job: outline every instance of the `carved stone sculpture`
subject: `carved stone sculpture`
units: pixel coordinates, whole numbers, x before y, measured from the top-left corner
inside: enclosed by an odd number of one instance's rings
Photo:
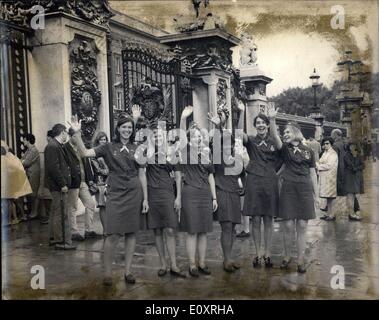
[[[240,65],[241,67],[248,66],[255,66],[257,61],[257,57],[256,50],[257,52],[257,47],[253,40],[253,38],[249,35],[245,33],[244,32],[241,36],[241,40],[240,61]]]
[[[80,37],[76,36],[69,46],[70,56],[71,84],[71,92],[72,114],[77,114],[82,121],[83,138],[88,142],[92,137],[97,128],[98,118],[98,114],[101,103],[101,93],[98,88],[97,71],[97,49],[93,41],[89,41]]]

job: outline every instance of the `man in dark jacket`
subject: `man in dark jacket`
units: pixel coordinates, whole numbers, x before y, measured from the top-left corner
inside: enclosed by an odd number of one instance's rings
[[[72,240],[78,241],[82,241],[86,238],[91,238],[99,236],[94,230],[94,213],[96,204],[89,190],[89,186],[94,179],[89,163],[89,159],[82,159],[76,146],[70,139],[64,146],[68,156],[72,179],[71,187],[68,193],[68,208],[71,224]],[[84,238],[80,232],[77,223],[76,214],[78,207],[78,200],[81,200],[85,208],[85,223]],[[70,128],[69,133],[70,138],[73,134],[73,133]]]
[[[76,247],[72,245],[70,220],[67,208],[67,195],[71,182],[71,173],[66,152],[63,147],[63,145],[66,141],[68,136],[66,127],[61,124],[55,124],[52,129],[52,138],[46,147],[44,152],[45,174],[45,184],[50,191],[52,198],[51,208],[52,220],[51,218],[54,240],[50,241],[50,245],[55,245],[56,249],[71,250],[76,249]]]

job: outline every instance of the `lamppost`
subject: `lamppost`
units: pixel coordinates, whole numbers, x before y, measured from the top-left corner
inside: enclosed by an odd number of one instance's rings
[[[314,103],[310,116],[314,120],[316,124],[315,133],[315,140],[320,141],[322,140],[323,134],[323,127],[324,117],[321,113],[321,109],[320,108],[317,104],[317,99],[316,94],[317,88],[321,86],[323,84],[319,82],[320,77],[317,73],[315,67],[312,74],[311,74],[309,78],[311,79],[312,86],[314,93]]]

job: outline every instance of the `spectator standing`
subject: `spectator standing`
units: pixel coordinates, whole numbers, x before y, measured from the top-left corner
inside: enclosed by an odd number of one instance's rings
[[[78,149],[71,139],[64,146],[68,156],[72,179],[71,182],[71,187],[68,193],[68,209],[71,221],[72,240],[77,241],[82,241],[86,238],[91,238],[99,236],[94,230],[94,218],[95,202],[93,199],[88,186],[94,179],[88,163],[88,159],[82,159]],[[81,200],[85,208],[85,225],[84,238],[80,233],[78,228],[76,214],[78,207],[78,200]],[[75,132],[70,127],[69,132],[69,136],[72,137]]]
[[[347,206],[349,215],[349,219],[354,221],[358,221],[363,220],[359,214],[359,211],[355,212],[354,207],[354,199],[357,194],[363,193],[363,177],[362,172],[364,168],[364,163],[360,154],[358,147],[355,143],[349,143],[344,159],[345,165],[345,175],[346,179],[345,188],[347,195]]]
[[[61,124],[55,124],[52,129],[52,138],[45,149],[44,153],[45,155],[44,161],[45,165],[45,184],[50,191],[52,196],[51,211],[52,217],[53,239],[50,243],[50,245],[55,245],[55,249],[70,250],[76,249],[76,247],[72,245],[70,220],[67,208],[67,195],[71,181],[71,172],[68,158],[63,146],[67,139],[68,135],[66,127]]]
[[[22,155],[21,161],[24,167],[31,186],[33,192],[27,197],[31,209],[29,218],[32,219],[36,218],[38,215],[38,193],[40,182],[41,167],[40,162],[40,157],[39,152],[35,145],[35,136],[32,134],[27,134],[24,138],[24,144],[27,148],[26,152]]]
[[[337,180],[337,196],[346,196],[346,193],[344,189],[345,177],[345,165],[344,161],[345,151],[345,144],[343,140],[342,131],[339,129],[334,129],[331,133],[331,137],[334,141],[333,145],[333,149],[337,152],[338,158]]]
[[[319,160],[316,164],[316,168],[318,172],[319,177],[318,181],[319,191],[319,197],[326,199],[327,203],[327,214],[320,218],[329,221],[335,221],[335,216],[333,212],[333,202],[337,195],[337,178],[338,160],[338,156],[336,152],[332,147],[333,143],[333,139],[329,137],[322,139],[322,146],[324,150],[323,154]]]
[[[95,157],[90,159],[93,170],[94,176],[94,181],[97,188],[95,195],[96,202],[99,209],[100,220],[104,231],[105,229],[105,221],[106,217],[105,215],[106,195],[105,197],[106,189],[106,185],[109,172],[109,169],[103,157],[99,157],[97,158]],[[96,148],[97,146],[104,145],[108,143],[108,138],[105,132],[99,131],[94,137],[92,144],[92,148]]]
[[[319,142],[312,136],[311,136],[306,143],[306,144],[313,152],[315,157],[315,161],[318,162],[320,157],[321,151],[321,146]]]

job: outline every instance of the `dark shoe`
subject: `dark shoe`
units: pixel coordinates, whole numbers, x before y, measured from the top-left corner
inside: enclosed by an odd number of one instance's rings
[[[239,270],[241,267],[241,265],[237,263],[233,262],[232,265],[232,266],[235,270]]]
[[[237,237],[240,238],[245,238],[250,237],[250,233],[248,232],[243,231],[239,233],[235,236]]]
[[[64,244],[56,244],[55,247],[56,250],[76,250],[76,246],[72,245]]]
[[[84,241],[85,239],[82,235],[78,234],[73,234],[71,239],[73,240],[71,241]]]
[[[50,240],[49,242],[49,246],[54,246],[58,244],[63,244],[63,242],[62,241],[58,241]]]
[[[336,217],[335,216],[331,217],[332,216],[327,216],[327,218],[326,216],[324,220],[327,221],[335,221],[336,219]]]
[[[261,265],[260,259],[258,256],[254,258],[253,261],[253,267],[256,268],[260,267]]]
[[[85,238],[97,238],[103,236],[99,234],[94,231],[86,231],[84,237]]]
[[[167,270],[165,269],[159,269],[158,274],[159,277],[162,277],[166,275],[167,274]]]
[[[270,257],[265,257],[264,255],[263,259],[264,259],[265,268],[271,268],[273,267],[273,263],[271,261]]]
[[[136,282],[136,281],[133,275],[131,274],[125,275],[124,273],[124,278],[126,283],[131,284],[135,284]]]
[[[290,262],[291,264],[292,259],[291,258],[288,260],[283,259],[281,266],[280,264],[280,269],[288,269]]]
[[[236,270],[233,266],[232,264],[225,264],[224,262],[223,267],[224,271],[228,273],[232,273],[236,271]]]
[[[328,216],[326,215],[324,215],[320,217],[321,220],[325,220]]]
[[[104,277],[103,281],[103,285],[106,286],[110,287],[111,286],[113,285],[113,281],[111,277]]]
[[[193,277],[197,277],[195,278],[199,277],[199,272],[197,268],[191,268],[190,266],[189,270],[189,274]]]
[[[42,218],[40,221],[41,224],[48,224],[49,222],[49,218]]]
[[[199,266],[198,268],[199,272],[205,275],[210,275],[211,273],[210,269],[206,266],[203,267],[205,268],[203,268]]]
[[[170,274],[173,276],[181,278],[187,278],[187,275],[183,272],[179,270],[180,271],[175,271],[171,269],[170,270]]]
[[[301,264],[297,266],[297,272],[300,273],[306,273],[306,269],[305,264]]]

